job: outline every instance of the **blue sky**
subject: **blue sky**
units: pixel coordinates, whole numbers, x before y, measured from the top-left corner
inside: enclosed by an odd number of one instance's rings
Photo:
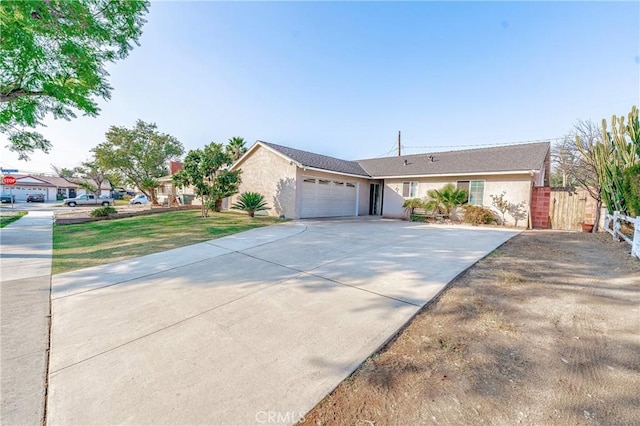
[[[561,137],[580,119],[607,120],[614,114],[626,114],[640,99],[640,5],[636,2],[472,2],[283,2],[153,2],[139,47],[135,48],[128,58],[109,67],[114,90],[110,102],[102,102],[102,114],[97,118],[82,117],[68,122],[49,120],[42,131],[55,145],[50,155],[37,154],[26,164],[3,147],[0,151],[0,165],[30,171],[50,171],[50,163],[71,168],[90,156],[89,149],[101,142],[110,125],[132,126],[137,118],[157,123],[161,131],[175,135],[189,150],[213,141],[222,142],[233,136],[243,136],[250,144],[258,139],[347,159],[371,158],[391,153],[400,129],[406,153],[413,153]]]

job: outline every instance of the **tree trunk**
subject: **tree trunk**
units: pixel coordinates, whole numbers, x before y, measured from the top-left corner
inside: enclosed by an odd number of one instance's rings
[[[222,208],[222,199],[216,199],[215,204],[214,210],[217,212],[220,212]]]
[[[159,205],[158,200],[157,202],[156,194],[154,189],[150,190],[152,205],[156,206]]]
[[[599,224],[601,214],[602,202],[600,198],[599,200],[595,200],[597,201],[596,208],[595,220],[593,221],[595,222],[591,232],[594,233],[598,232]]]

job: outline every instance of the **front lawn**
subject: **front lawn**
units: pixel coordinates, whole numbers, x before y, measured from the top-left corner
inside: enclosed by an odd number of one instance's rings
[[[19,219],[28,213],[24,211],[20,211],[18,212],[4,213],[0,214],[0,229]]]
[[[245,214],[225,212],[221,213],[211,213],[210,218],[200,218],[200,210],[184,210],[144,216],[68,225],[55,225],[53,233],[53,274],[114,262],[201,242],[279,222],[278,218],[261,216],[251,219]]]

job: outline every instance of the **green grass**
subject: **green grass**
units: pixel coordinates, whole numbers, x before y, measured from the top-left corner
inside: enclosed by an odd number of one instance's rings
[[[20,212],[11,213],[7,214],[4,213],[0,215],[0,228],[3,228],[13,222],[14,222],[27,214],[28,213],[24,211],[20,211]]]
[[[143,216],[69,225],[55,225],[53,232],[53,275],[74,270],[118,261],[210,240],[239,232],[280,222],[278,218],[262,216],[251,219],[245,214],[227,212],[211,213],[209,218],[200,218],[200,210],[184,210]]]

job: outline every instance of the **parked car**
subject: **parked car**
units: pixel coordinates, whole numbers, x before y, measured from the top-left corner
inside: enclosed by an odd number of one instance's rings
[[[114,203],[113,198],[107,197],[97,197],[92,194],[84,194],[80,196],[73,198],[68,198],[63,201],[63,204],[68,206],[73,207],[81,205],[97,205],[108,206]]]
[[[44,194],[40,193],[36,193],[38,194],[28,194],[26,198],[26,201],[29,202],[45,202],[45,198]]]
[[[149,200],[147,196],[143,194],[139,194],[132,198],[129,202],[130,205],[141,205],[148,204]]]
[[[15,201],[15,195],[11,194],[2,194],[0,200],[1,203],[14,203]]]

